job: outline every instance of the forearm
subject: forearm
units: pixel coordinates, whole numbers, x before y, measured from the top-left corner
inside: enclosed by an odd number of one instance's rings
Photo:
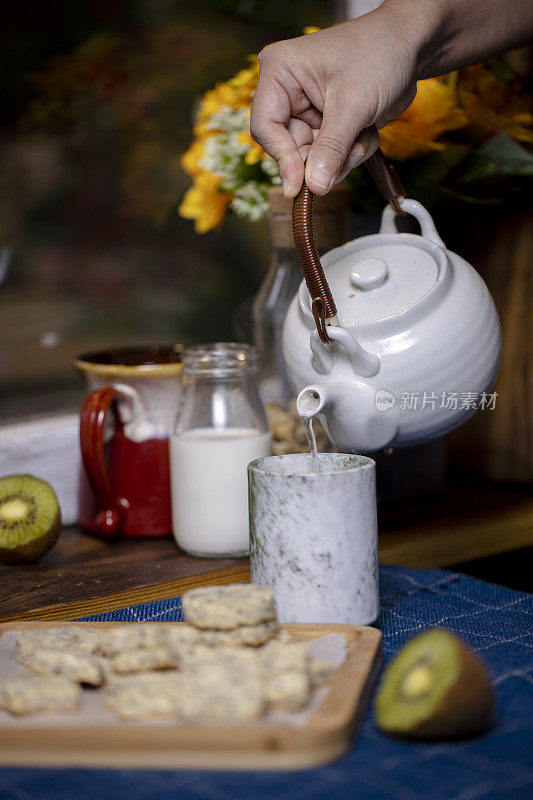
[[[505,51],[527,44],[533,37],[533,0],[387,0],[377,12],[388,15],[405,30],[405,35],[413,39],[418,52],[417,65],[417,79],[440,75],[458,68],[487,60]]]

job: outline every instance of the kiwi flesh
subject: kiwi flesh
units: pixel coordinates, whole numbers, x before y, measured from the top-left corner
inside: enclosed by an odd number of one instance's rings
[[[375,715],[378,726],[387,734],[420,739],[444,739],[465,737],[480,733],[488,727],[492,717],[495,701],[493,689],[488,673],[480,660],[465,643],[449,630],[434,628],[411,639],[400,652],[388,668],[378,692],[375,704]]]
[[[44,481],[30,475],[11,475],[0,478],[0,560],[4,563],[29,563],[36,560],[54,545],[61,531],[61,518],[59,505],[52,487]]]

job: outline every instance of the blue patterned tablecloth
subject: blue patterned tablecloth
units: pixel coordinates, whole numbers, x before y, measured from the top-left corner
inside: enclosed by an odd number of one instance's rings
[[[443,570],[416,570],[383,565],[380,572],[382,608],[380,622],[385,660],[389,660],[409,637],[433,625],[447,626],[464,637],[488,665],[498,694],[497,722],[483,737],[456,743],[421,744],[391,740],[378,733],[369,709],[352,750],[344,758],[328,766],[293,773],[237,772],[5,769],[0,772],[0,799],[5,800],[116,800],[208,800],[319,800],[342,800],[525,800],[533,797],[533,596]],[[88,618],[95,620],[181,620],[180,598],[172,598]]]

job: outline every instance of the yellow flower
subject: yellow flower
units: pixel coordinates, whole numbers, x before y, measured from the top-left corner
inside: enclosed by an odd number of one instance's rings
[[[482,65],[461,69],[458,82],[458,96],[471,125],[475,126],[486,137],[505,130],[515,140],[533,143],[533,101],[531,97],[519,93],[519,87],[515,82],[507,83],[500,80]]]
[[[197,119],[199,120],[203,120],[207,118],[212,114],[217,112],[222,104],[222,103],[219,97],[219,88],[220,84],[217,84],[214,89],[206,91],[202,99],[198,110]]]
[[[455,75],[453,72],[447,79],[434,78],[418,82],[416,96],[409,108],[397,119],[390,123],[380,131],[381,148],[388,157],[401,160],[444,148],[445,144],[437,140],[443,133],[464,127],[468,121],[466,114],[457,104],[455,88]]]
[[[221,222],[232,199],[232,195],[227,192],[218,191],[223,178],[215,176],[208,172],[201,172],[196,176],[192,187],[187,191],[179,208],[179,212],[182,217],[195,220],[195,232],[204,233],[216,227]]]
[[[249,165],[254,165],[263,159],[267,154],[259,144],[254,141],[250,134],[249,129],[247,129],[238,134],[238,141],[248,146],[248,150],[245,155],[245,163]]]
[[[181,165],[185,171],[192,177],[194,177],[202,172],[202,169],[199,165],[199,160],[205,155],[203,139],[195,139],[191,144],[188,150],[181,156]]]
[[[257,85],[259,70],[258,56],[249,56],[251,66],[240,71],[232,78],[226,82],[218,83],[213,89],[206,92],[203,97],[197,115],[197,120],[194,130],[195,136],[203,135],[208,130],[206,124],[210,116],[220,110],[223,105],[235,109],[239,109],[250,105]]]

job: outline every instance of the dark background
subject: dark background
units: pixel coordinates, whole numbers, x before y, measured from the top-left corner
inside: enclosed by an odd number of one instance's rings
[[[197,0],[193,3],[180,0],[53,0],[49,2],[7,2],[2,10],[0,92],[2,99],[0,118],[0,311],[2,334],[0,346],[0,420],[78,406],[82,389],[69,364],[76,353],[116,345],[223,340],[233,337],[232,319],[241,302],[255,293],[268,262],[268,244],[265,223],[252,224],[228,216],[221,229],[201,236],[194,233],[192,222],[179,218],[177,209],[190,180],[180,168],[179,157],[190,145],[194,106],[203,92],[247,65],[246,57],[272,40],[299,35],[306,24],[325,25],[335,20],[335,3],[312,0]]]

